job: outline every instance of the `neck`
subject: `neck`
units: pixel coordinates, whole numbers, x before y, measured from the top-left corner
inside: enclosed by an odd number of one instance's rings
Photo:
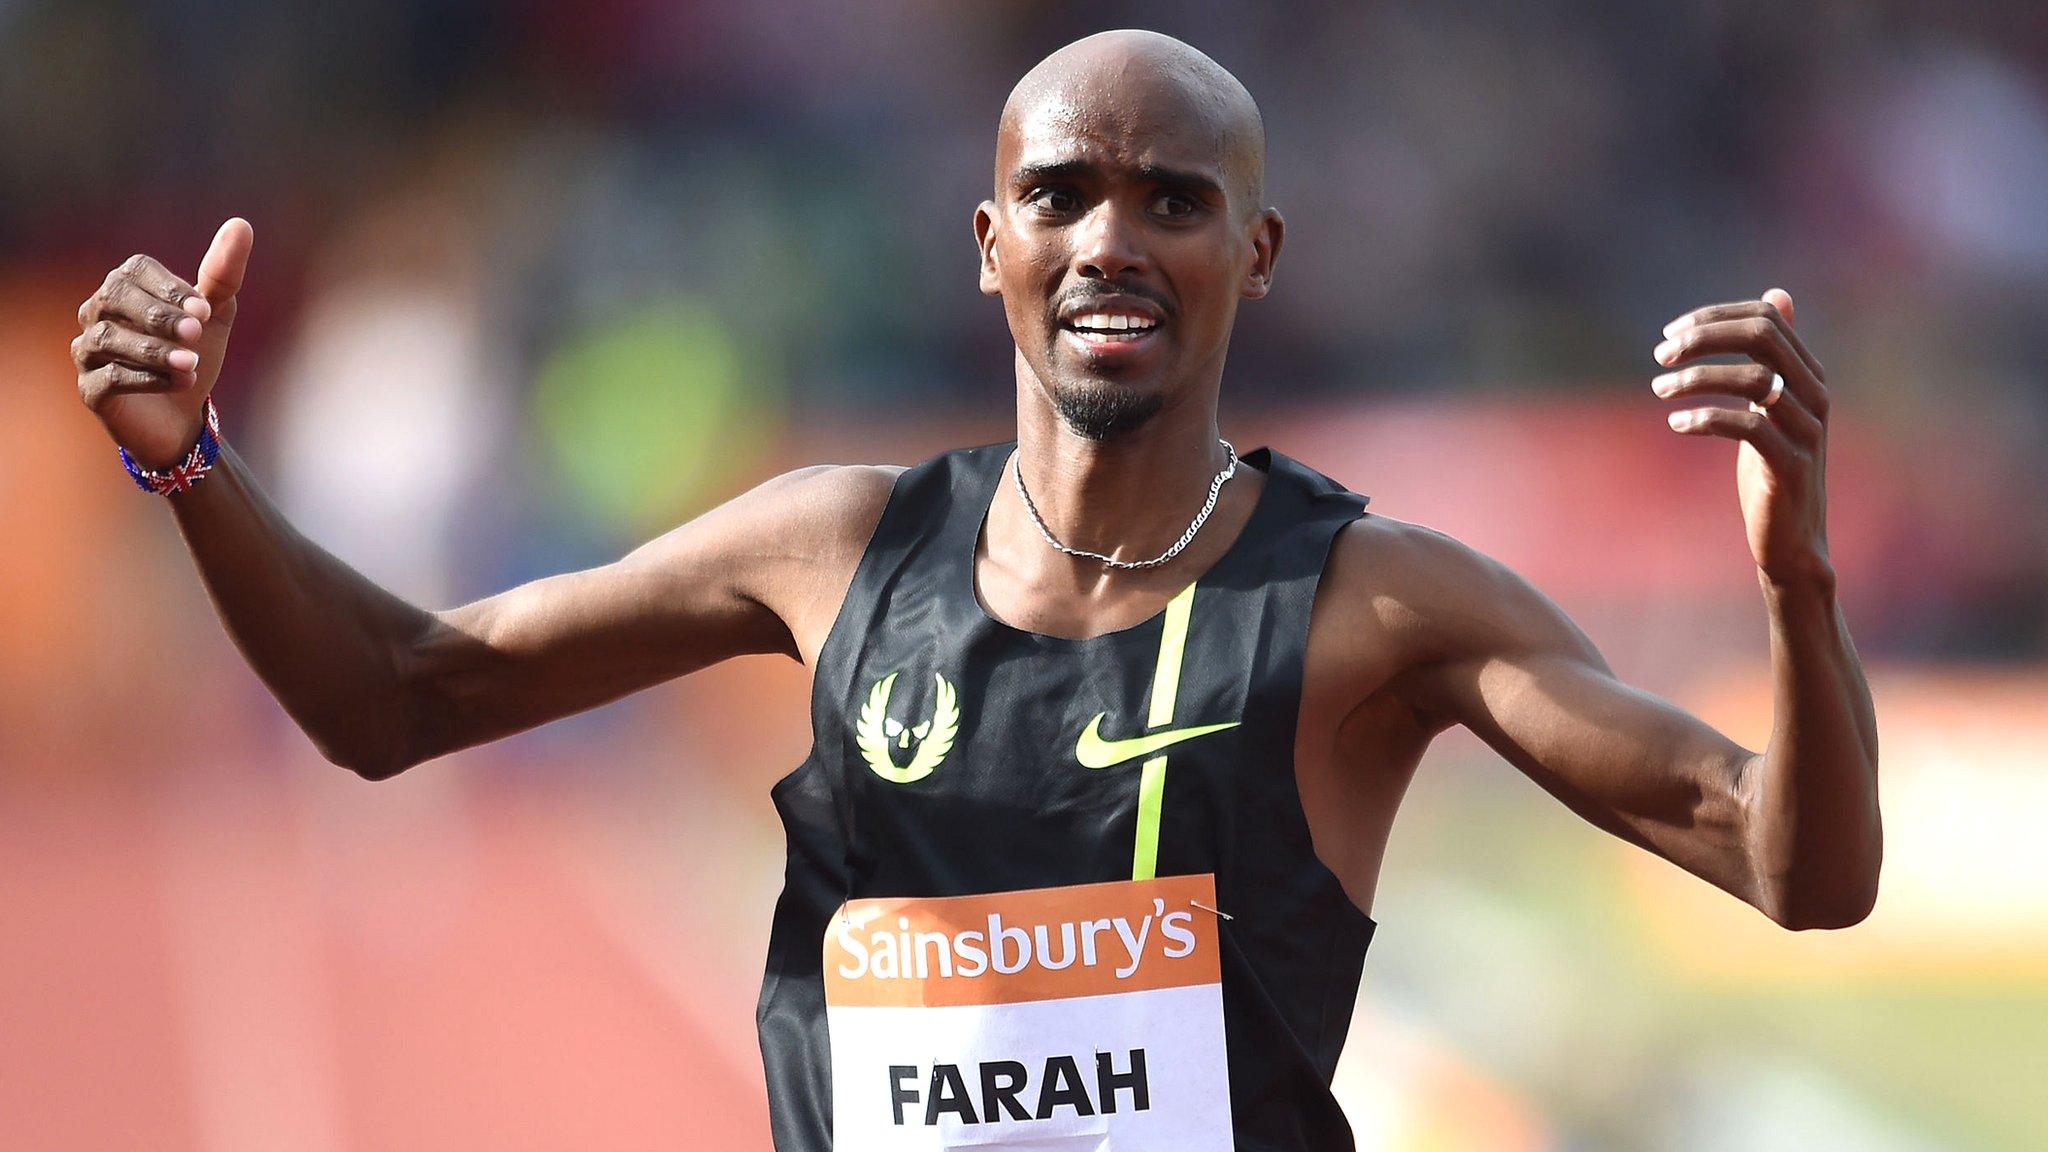
[[[1060,420],[1035,383],[1019,380],[1018,464],[1040,518],[1061,543],[1128,561],[1151,559],[1177,541],[1207,500],[1211,484],[1228,459],[1219,441],[1213,390],[1187,404],[1169,403],[1141,427],[1106,442],[1078,435]],[[1048,563],[1078,565],[1097,573],[1105,571],[1099,562],[1047,550]],[[1013,489],[1007,497],[1025,531],[1037,536]]]

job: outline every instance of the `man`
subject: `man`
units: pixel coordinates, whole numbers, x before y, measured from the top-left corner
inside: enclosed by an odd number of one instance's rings
[[[1674,411],[1675,431],[1738,440],[1738,491],[1771,625],[1776,720],[1768,749],[1752,753],[1673,705],[1617,681],[1586,636],[1522,578],[1443,534],[1364,511],[1364,498],[1264,448],[1241,458],[1217,433],[1217,395],[1238,301],[1267,294],[1286,232],[1262,199],[1263,127],[1250,95],[1211,59],[1170,37],[1125,30],[1084,38],[1043,60],[1013,90],[998,124],[994,196],[974,212],[982,291],[1001,298],[1016,345],[1017,443],[946,453],[911,468],[824,465],[783,475],[599,569],[550,577],[459,608],[428,612],[389,595],[293,531],[202,417],[224,353],[254,234],[240,219],[222,227],[191,286],[143,256],[121,265],[80,311],[80,390],[148,487],[163,490],[222,619],[255,669],[327,757],[373,780],[741,654],[781,652],[814,668],[812,755],[772,790],[789,835],[789,873],[774,925],[759,1015],[778,1148],[1343,1148],[1351,1138],[1328,1088],[1375,923],[1368,913],[1394,812],[1430,738],[1461,723],[1593,824],[1658,854],[1795,929],[1854,925],[1874,904],[1881,852],[1873,707],[1835,595],[1823,520],[1827,392],[1782,291],[1681,315],[1655,349],[1660,397],[1734,394],[1751,406]],[[1679,367],[1724,352],[1748,362]]]

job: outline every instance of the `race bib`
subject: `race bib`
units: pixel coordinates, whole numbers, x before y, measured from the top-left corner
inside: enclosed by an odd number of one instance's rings
[[[1231,1152],[1232,1144],[1213,874],[1201,874],[945,898],[880,898],[849,901],[833,916],[824,941],[824,976],[833,1076],[834,1146],[842,1152],[972,1149],[976,1152],[1155,1152]]]

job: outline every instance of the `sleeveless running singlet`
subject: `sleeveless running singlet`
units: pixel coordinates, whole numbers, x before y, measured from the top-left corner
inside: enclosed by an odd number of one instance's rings
[[[1365,953],[1376,928],[1315,855],[1296,787],[1293,753],[1311,605],[1335,532],[1362,513],[1367,498],[1268,448],[1242,457],[1269,477],[1252,515],[1227,552],[1149,621],[1080,641],[1021,631],[989,616],[974,591],[973,553],[1014,442],[943,453],[900,474],[817,661],[812,695],[813,751],[771,791],[787,834],[788,860],[757,1011],[776,1148],[783,1152],[973,1149],[977,1152],[1328,1152],[1355,1146],[1329,1085],[1350,1020]]]

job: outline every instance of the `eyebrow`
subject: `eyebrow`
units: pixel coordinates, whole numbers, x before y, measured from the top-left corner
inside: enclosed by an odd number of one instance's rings
[[[1217,180],[1203,173],[1169,168],[1157,165],[1140,165],[1139,173],[1141,177],[1156,184],[1181,190],[1202,191],[1221,195],[1224,190]]]
[[[1079,160],[1066,160],[1025,164],[1014,170],[1010,183],[1016,187],[1033,185],[1051,180],[1071,179],[1091,174],[1095,171],[1095,165]]]
[[[1012,187],[1025,187],[1049,181],[1084,177],[1099,174],[1099,167],[1088,160],[1063,160],[1026,164],[1016,169],[1011,178]],[[1215,178],[1203,173],[1146,163],[1138,168],[1138,174],[1143,179],[1162,186],[1179,190],[1199,191],[1222,195],[1224,189]]]

